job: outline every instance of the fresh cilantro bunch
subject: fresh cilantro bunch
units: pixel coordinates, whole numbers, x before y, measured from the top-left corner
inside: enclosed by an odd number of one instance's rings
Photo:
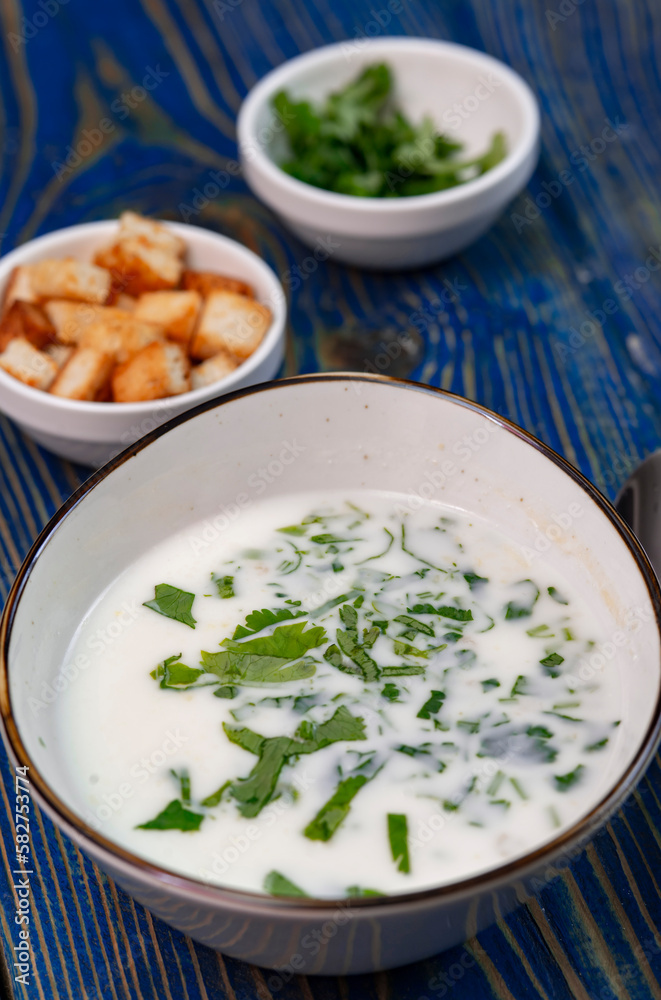
[[[279,165],[288,174],[308,184],[338,193],[366,197],[397,197],[427,194],[456,186],[484,173],[502,160],[506,154],[506,141],[503,132],[496,132],[487,151],[480,157],[462,161],[456,157],[463,145],[436,133],[433,121],[426,117],[415,127],[392,102],[393,77],[388,66],[382,63],[369,66],[342,90],[330,95],[320,108],[307,101],[294,102],[284,90],[273,98],[273,106],[287,133],[292,157]]]

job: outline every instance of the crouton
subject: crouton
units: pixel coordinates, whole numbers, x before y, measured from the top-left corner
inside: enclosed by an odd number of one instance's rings
[[[58,370],[55,362],[44,353],[40,351],[25,339],[19,337],[11,340],[4,351],[0,355],[0,367],[15,378],[29,386],[43,390],[48,389],[55,378]]]
[[[103,306],[66,300],[54,299],[43,304],[43,308],[55,328],[58,340],[62,343],[72,345],[78,344],[85,329],[98,320],[122,319],[127,315],[125,311],[113,306]]]
[[[196,332],[193,337],[190,349],[191,356],[197,359],[205,360],[224,350],[240,359],[246,359],[256,348],[262,340],[271,322],[271,312],[267,307],[251,299],[233,292],[223,291],[214,291],[208,297]]]
[[[3,298],[2,311],[4,316],[15,300],[19,300],[29,302],[34,302],[36,297],[32,289],[30,276],[30,272],[27,266],[18,266],[13,269],[8,280]]]
[[[17,299],[13,303],[0,322],[0,350],[4,350],[10,340],[16,337],[22,337],[39,349],[43,348],[47,343],[55,338],[55,330],[48,317],[42,309],[36,304]]]
[[[193,389],[204,387],[220,380],[229,374],[237,368],[240,362],[235,358],[223,351],[222,351],[191,369],[191,381]]]
[[[74,349],[73,347],[58,343],[49,343],[44,349],[44,353],[54,361],[60,370],[69,359],[73,353]]]
[[[142,216],[132,211],[125,211],[119,217],[119,230],[117,242],[127,239],[135,238],[174,257],[183,257],[186,250],[185,241],[179,237],[170,229],[159,222]]]
[[[140,238],[131,237],[121,240],[109,247],[99,250],[94,259],[96,264],[112,273],[112,287],[111,302],[120,294],[124,293],[136,297],[147,291],[151,291],[174,288],[179,284],[182,271],[182,263],[179,258],[145,242]]]
[[[67,362],[58,374],[50,389],[51,394],[70,399],[92,401],[107,383],[114,364],[114,360],[111,355],[89,348],[80,348],[75,350]]]
[[[44,260],[28,266],[30,286],[36,300],[55,298],[66,299],[103,304],[107,299],[110,291],[111,279],[107,271],[95,265],[69,258],[63,259]]]
[[[115,308],[130,312],[134,312],[138,299],[123,293],[118,293],[113,303]]]
[[[152,400],[182,393],[190,388],[190,365],[187,355],[181,346],[172,342],[156,342],[147,346],[130,360],[116,369],[112,378],[112,389],[114,402],[126,402]]]
[[[203,298],[207,298],[212,291],[221,290],[230,291],[251,298],[255,298],[254,289],[249,284],[237,279],[210,272],[198,272],[190,270],[184,270],[182,277],[182,286],[184,290],[196,290]]]
[[[79,338],[79,346],[93,348],[98,351],[112,355],[117,363],[124,363],[152,342],[165,339],[162,328],[157,325],[136,320],[132,314],[115,309],[116,315],[107,318],[103,316],[84,328]]]
[[[135,319],[158,324],[162,327],[167,338],[182,344],[186,348],[196,325],[202,302],[200,295],[195,291],[158,291],[143,294],[139,299],[134,314]]]

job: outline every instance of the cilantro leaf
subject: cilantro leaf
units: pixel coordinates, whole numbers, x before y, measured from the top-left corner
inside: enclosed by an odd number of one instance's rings
[[[216,653],[201,651],[201,661],[205,670],[216,675],[224,684],[241,683],[251,684],[262,683],[279,683],[307,678],[316,672],[316,662],[303,654],[320,645],[327,639],[325,629],[319,625],[306,629],[307,622],[296,622],[290,625],[278,626],[271,635],[259,636],[239,642],[233,639],[225,639],[221,644],[226,649]]]
[[[299,611],[292,611],[289,609],[284,608],[273,610],[265,609],[253,611],[246,616],[245,625],[241,625],[237,626],[232,638],[237,640],[261,631],[268,627],[283,621],[290,620],[305,616],[307,612]]]
[[[155,586],[155,597],[152,601],[143,602],[145,606],[164,616],[181,622],[194,629],[197,621],[192,617],[191,611],[195,595],[168,584],[160,584]]]
[[[408,829],[407,818],[405,814],[387,814],[388,834],[392,856],[398,870],[403,873],[410,873],[410,863],[408,847]]]
[[[175,799],[170,802],[155,818],[136,827],[137,829],[160,830],[168,830],[177,829],[185,832],[198,830],[205,815],[186,810],[179,799]]]
[[[468,585],[471,591],[483,584],[489,582],[489,578],[482,577],[471,571],[463,574],[464,578]]]
[[[266,875],[263,885],[264,891],[274,896],[297,897],[307,897],[307,894],[285,876],[276,871],[271,871]]]
[[[348,814],[352,800],[358,792],[369,780],[366,775],[356,775],[341,781],[333,795],[321,808],[315,817],[307,826],[303,832],[306,837],[312,840],[328,841]]]
[[[329,720],[316,726],[309,722],[303,732],[292,737],[282,736],[265,738],[245,727],[233,727],[223,722],[223,728],[230,741],[260,758],[247,778],[236,780],[230,787],[232,796],[239,804],[239,812],[246,817],[255,817],[272,797],[281,771],[289,758],[312,753],[336,742],[362,740],[366,739],[363,719],[354,716],[342,705]]]

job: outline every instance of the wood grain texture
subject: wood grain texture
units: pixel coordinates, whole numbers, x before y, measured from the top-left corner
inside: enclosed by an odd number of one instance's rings
[[[405,375],[469,396],[519,423],[568,458],[611,498],[638,461],[661,444],[661,224],[659,120],[661,16],[657,0],[546,0],[402,0],[402,14],[392,14],[387,32],[452,39],[487,51],[518,69],[539,96],[543,114],[543,152],[533,181],[485,237],[463,254],[432,269],[389,275],[362,272],[327,261],[299,280],[296,269],[310,255],[232,175],[218,196],[201,207],[195,195],[236,157],[234,117],[245,93],[267,70],[302,51],[369,32],[379,0],[114,0],[109,4],[53,1],[44,26],[39,5],[0,0],[0,250],[4,253],[20,242],[61,226],[111,216],[128,206],[145,213],[200,224],[235,237],[262,255],[286,282],[291,300],[286,373],[348,368]],[[271,975],[198,946],[151,916],[109,881],[38,813],[33,836],[33,978],[29,987],[14,986],[15,997],[61,1000],[419,1000],[450,996],[481,1000],[644,1000],[661,997],[661,769],[658,758],[619,814],[568,867],[542,887],[537,898],[459,947],[413,967],[353,979],[294,979],[280,987]],[[15,572],[41,527],[88,473],[41,450],[0,416],[0,598],[4,601]],[[8,968],[17,938],[11,882],[12,774],[1,751],[0,939]],[[84,140],[105,116],[113,123],[104,140],[88,150]]]

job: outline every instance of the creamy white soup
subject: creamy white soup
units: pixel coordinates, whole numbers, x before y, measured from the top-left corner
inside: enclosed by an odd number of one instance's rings
[[[619,680],[614,669],[580,680],[581,662],[603,638],[600,623],[575,587],[487,523],[435,503],[410,511],[405,497],[362,490],[353,494],[285,496],[256,503],[222,533],[210,522],[198,524],[139,558],[96,603],[78,632],[69,654],[93,653],[93,663],[59,699],[56,710],[76,807],[89,823],[118,844],[165,868],[225,886],[280,895],[336,897],[400,893],[447,883],[489,869],[541,845],[588,811],[607,787],[618,747]]]

